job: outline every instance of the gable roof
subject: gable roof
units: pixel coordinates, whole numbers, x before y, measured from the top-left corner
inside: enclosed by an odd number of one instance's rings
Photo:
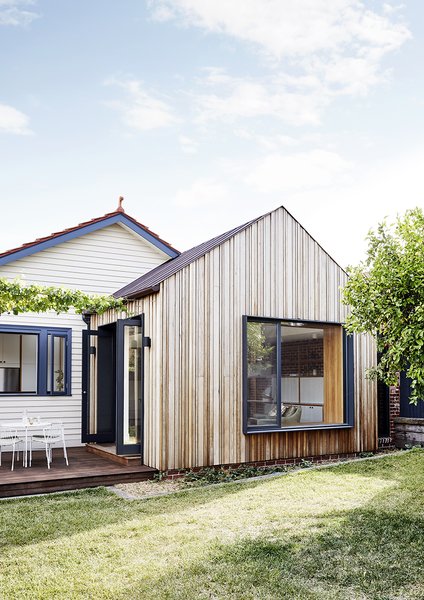
[[[96,218],[79,224],[74,227],[57,232],[45,237],[40,238],[16,248],[0,253],[0,267],[14,261],[65,242],[109,226],[115,224],[119,223],[127,227],[139,235],[144,239],[166,254],[171,258],[177,257],[179,252],[147,227],[132,217],[126,214],[122,208],[118,209],[101,217]]]
[[[159,290],[159,284],[182,269],[195,261],[248,227],[263,217],[259,217],[207,241],[182,253],[177,257],[162,264],[147,273],[119,290],[113,294],[116,297],[137,298]]]
[[[289,212],[282,206],[250,221],[211,239],[182,253],[178,256],[158,266],[124,287],[114,293],[113,296],[117,298],[122,297],[133,299],[139,298],[159,291],[159,287],[161,283],[179,271],[230,239],[237,234],[248,228],[251,225],[281,208],[304,230],[342,271],[345,272],[343,268],[338,264]]]

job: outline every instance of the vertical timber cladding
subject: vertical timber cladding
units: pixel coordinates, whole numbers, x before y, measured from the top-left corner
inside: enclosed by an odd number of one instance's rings
[[[375,349],[373,340],[365,336],[355,336],[355,424],[354,429],[249,434],[243,435],[242,368],[242,315],[331,322],[344,322],[347,310],[340,304],[340,288],[345,283],[346,274],[284,209],[280,208],[255,222],[229,240],[170,277],[161,284],[159,293],[128,303],[131,314],[145,313],[145,334],[152,338],[152,347],[145,352],[145,415],[144,460],[147,465],[164,470],[189,467],[374,450],[377,445],[376,393],[375,385],[365,379],[365,369],[374,364]],[[113,320],[110,313],[102,319]]]

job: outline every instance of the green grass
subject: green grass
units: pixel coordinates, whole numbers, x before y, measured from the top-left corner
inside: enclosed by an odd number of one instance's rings
[[[0,599],[126,599],[261,599],[298,598],[398,600],[424,598],[424,451],[418,451],[324,469],[294,473],[278,478],[252,483],[231,484],[142,501],[126,501],[102,489],[65,494],[0,502]]]

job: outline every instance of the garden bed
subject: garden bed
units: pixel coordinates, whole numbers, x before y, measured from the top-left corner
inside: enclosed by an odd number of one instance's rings
[[[213,485],[274,476],[307,469],[332,466],[341,463],[362,460],[367,458],[384,456],[392,450],[384,450],[377,453],[364,452],[353,458],[342,458],[337,461],[333,460],[322,460],[318,463],[303,459],[296,463],[288,465],[256,466],[247,465],[236,468],[207,468],[195,470],[190,470],[174,479],[168,478],[166,472],[161,472],[152,480],[115,485],[111,489],[126,499],[143,499],[154,496],[161,496],[185,490]]]

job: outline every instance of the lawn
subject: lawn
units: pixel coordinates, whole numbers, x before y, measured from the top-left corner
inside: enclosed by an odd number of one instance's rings
[[[0,595],[1,599],[142,599],[256,599],[297,598],[398,600],[424,598],[424,450],[415,451],[319,470],[303,471],[272,479],[182,492],[169,496],[129,502],[103,489],[0,502]]]

